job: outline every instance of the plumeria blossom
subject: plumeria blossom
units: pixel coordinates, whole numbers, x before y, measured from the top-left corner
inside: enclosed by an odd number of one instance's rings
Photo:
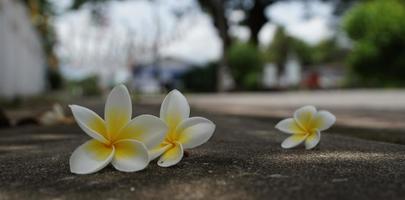
[[[200,117],[189,117],[190,113],[190,108],[186,98],[177,90],[172,90],[165,98],[161,106],[160,113],[160,117],[166,124],[168,128],[164,141],[153,149],[150,153],[151,160],[161,156],[157,164],[162,167],[169,167],[175,165],[183,158],[184,150],[196,147],[208,141],[215,131],[215,124],[206,118]]]
[[[128,91],[123,84],[114,88],[108,96],[105,106],[105,113],[104,120],[91,110],[77,105],[70,106],[74,117],[80,128],[92,138],[77,148],[70,157],[70,169],[72,173],[81,174],[87,174],[96,172],[111,163],[118,171],[131,172],[142,170],[148,165],[149,161],[148,149],[154,147],[162,142],[167,131],[167,127],[163,121],[155,116],[147,115],[141,115],[131,120],[132,110],[131,100]]]
[[[65,124],[69,124],[73,123],[73,119],[70,117],[66,116],[65,111],[64,113],[63,107],[59,104],[54,104],[53,107],[53,109],[46,112],[42,115],[39,117],[39,121],[42,125],[46,125]]]
[[[295,111],[293,118],[285,119],[279,122],[276,126],[277,129],[288,134],[292,134],[293,135],[284,140],[281,146],[284,148],[291,148],[295,147],[305,141],[305,148],[310,149],[314,148],[319,142],[321,137],[321,132],[331,127],[335,123],[336,119],[334,115],[327,111],[317,111],[314,106],[305,106]]]

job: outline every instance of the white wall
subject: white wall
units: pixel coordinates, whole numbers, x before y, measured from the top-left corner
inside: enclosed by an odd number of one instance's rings
[[[0,97],[28,96],[37,94],[43,91],[45,87],[45,62],[39,37],[29,20],[26,9],[19,1],[11,0],[0,0]]]
[[[291,53],[290,53],[287,59],[287,61],[285,65],[285,68],[280,81],[280,85],[283,87],[299,86],[297,85],[299,85],[301,81],[302,72],[302,67],[296,55]]]

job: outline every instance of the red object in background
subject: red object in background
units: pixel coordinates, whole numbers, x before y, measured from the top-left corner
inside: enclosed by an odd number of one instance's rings
[[[306,87],[310,89],[318,89],[320,86],[320,77],[318,72],[311,72],[306,79],[304,84],[305,84]]]

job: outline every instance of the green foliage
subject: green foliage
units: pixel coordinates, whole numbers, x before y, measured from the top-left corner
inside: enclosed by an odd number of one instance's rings
[[[268,49],[268,52],[267,57],[269,61],[274,63],[278,66],[284,66],[285,62],[286,62],[289,51],[291,50],[292,38],[288,36],[284,28],[285,27],[279,26],[276,30],[273,40],[271,44]],[[299,45],[297,42],[297,46],[304,49],[305,48],[304,43],[300,43]]]
[[[302,65],[316,65],[321,63],[334,62],[339,60],[345,56],[345,51],[337,45],[335,38],[327,39],[323,41],[316,45],[312,46],[301,40],[300,39],[289,36],[282,27],[278,27],[272,42],[267,51],[267,59],[271,62],[275,63],[279,66],[283,66],[287,60],[289,53],[295,53],[300,61]]]
[[[71,7],[71,9],[76,9],[74,10],[81,8],[84,4],[89,3],[105,3],[110,0],[73,0]]]
[[[262,53],[253,45],[249,43],[236,43],[231,46],[229,51],[227,55],[232,75],[235,80],[238,89],[245,89],[249,90],[254,89],[259,89],[260,87],[262,70],[264,62]]]
[[[354,84],[366,86],[405,86],[405,5],[403,1],[395,0],[373,0],[358,5],[352,8],[346,15],[344,19],[344,28],[350,38],[354,40],[354,47],[352,52],[347,61],[351,67]]]
[[[312,47],[311,49],[312,57],[311,64],[316,64],[332,62],[341,62],[342,58],[346,57],[347,51],[338,46],[336,39],[334,38],[330,38],[332,39],[327,39],[322,41],[318,44]]]
[[[191,70],[187,72],[183,75],[182,79],[185,89],[190,91],[197,92],[214,92],[216,91],[217,79],[216,71],[218,67],[218,63],[211,63],[206,66],[194,66]]]
[[[309,65],[314,64],[314,48],[303,41],[295,38],[290,38],[291,42],[291,47],[289,47],[297,56],[301,63],[301,64],[305,65]],[[275,49],[269,53],[274,53]]]
[[[74,81],[69,81],[67,85],[68,85],[68,88],[72,93],[76,95],[89,96],[96,96],[101,94],[101,91],[98,85],[99,81],[97,76],[91,76],[82,80]]]

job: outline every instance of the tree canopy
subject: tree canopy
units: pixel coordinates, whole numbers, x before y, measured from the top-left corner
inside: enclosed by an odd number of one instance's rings
[[[356,5],[346,14],[344,21],[344,28],[349,36],[354,42],[353,50],[349,57],[348,62],[351,68],[354,77],[353,81],[361,82],[369,86],[396,86],[405,85],[405,59],[405,2],[398,0],[385,0],[383,1],[375,0]]]

